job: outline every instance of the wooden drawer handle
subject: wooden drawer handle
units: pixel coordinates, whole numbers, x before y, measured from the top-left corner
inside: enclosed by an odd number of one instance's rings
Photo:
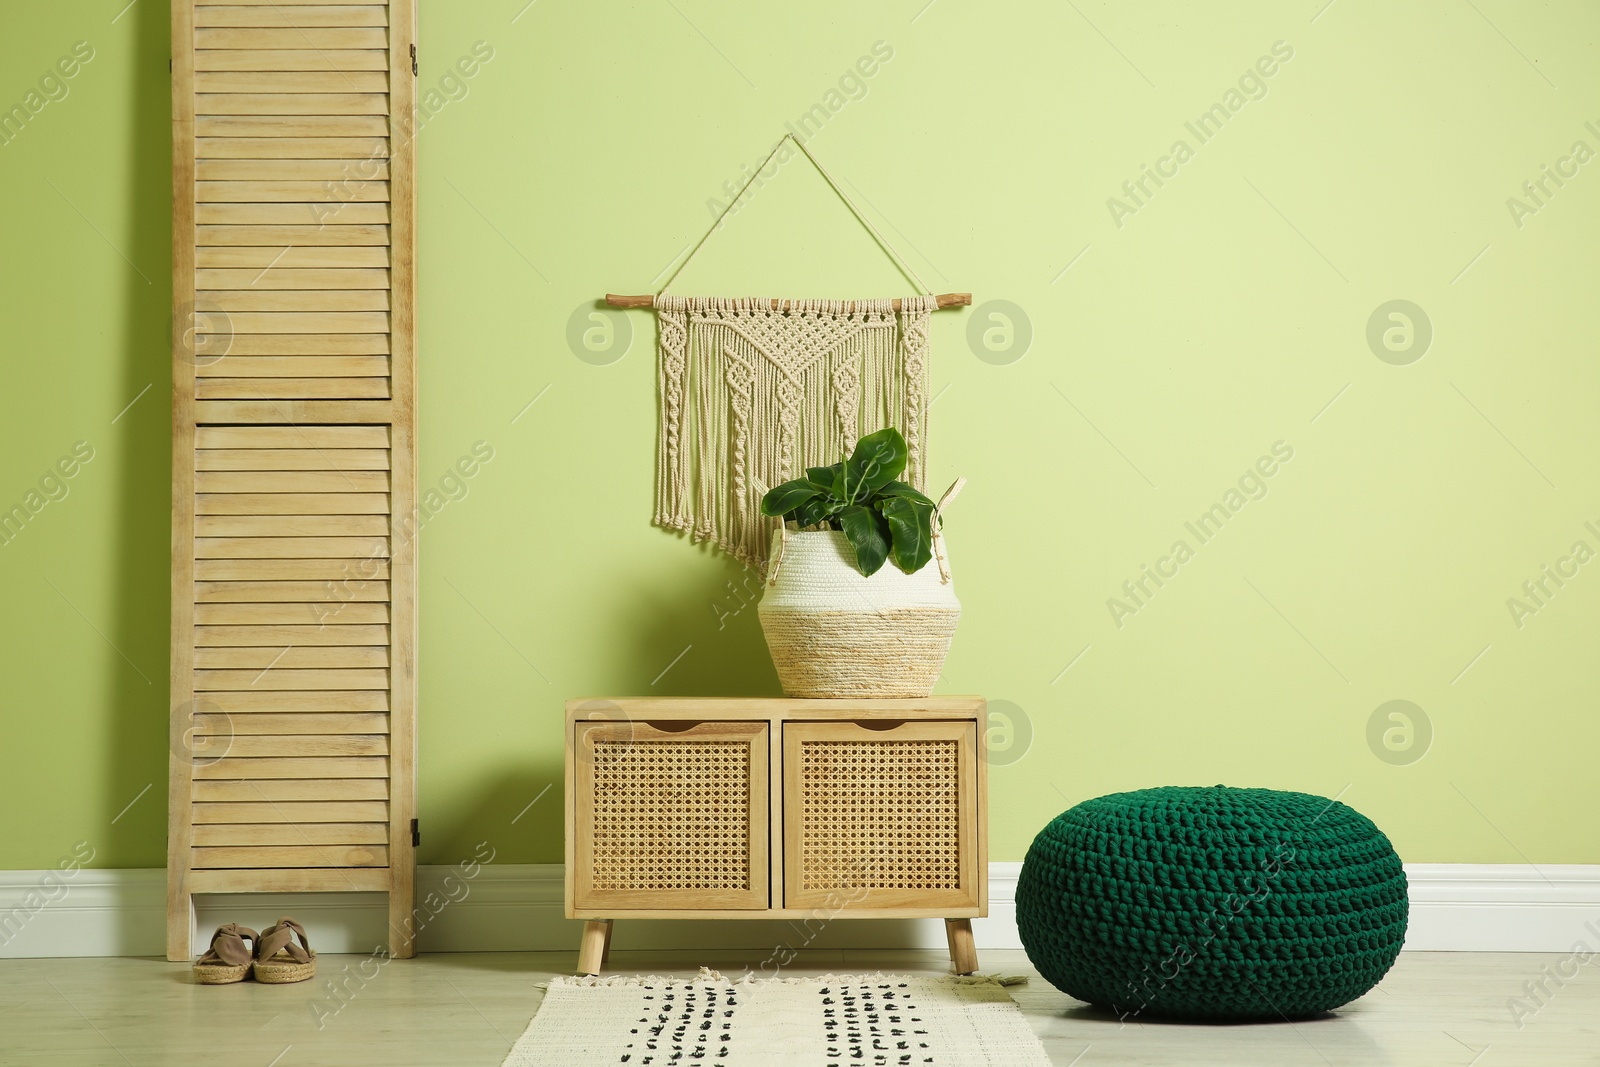
[[[693,720],[646,720],[641,724],[659,731],[669,733],[679,733],[686,732],[698,727],[706,725],[705,721]]]

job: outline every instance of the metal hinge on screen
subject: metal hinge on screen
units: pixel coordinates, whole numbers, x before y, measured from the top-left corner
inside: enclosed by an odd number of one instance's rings
[[[410,45],[410,53],[413,75],[416,76],[418,72],[417,47],[414,43]]]
[[[420,846],[420,840],[419,819],[412,819],[410,824],[412,843],[414,847]]]

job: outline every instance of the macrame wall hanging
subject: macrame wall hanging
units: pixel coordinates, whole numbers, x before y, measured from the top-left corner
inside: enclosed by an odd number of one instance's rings
[[[865,434],[891,424],[905,436],[909,455],[905,481],[926,491],[928,426],[928,324],[932,310],[971,303],[970,294],[933,295],[802,143],[786,135],[655,295],[606,297],[612,307],[654,307],[659,321],[659,416],[655,523],[713,543],[745,563],[761,565],[779,520],[759,514],[765,491],[814,467],[835,463]],[[667,289],[786,140],[800,149],[881,246],[929,294],[896,299],[796,300],[675,296]]]

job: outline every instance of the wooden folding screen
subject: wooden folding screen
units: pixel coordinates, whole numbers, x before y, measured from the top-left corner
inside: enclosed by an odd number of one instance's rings
[[[415,551],[413,118],[415,61],[413,0],[330,7],[327,0],[173,0],[174,370],[170,828],[167,949],[170,959],[190,959],[194,894],[212,892],[387,891],[392,953],[411,955],[414,856]]]

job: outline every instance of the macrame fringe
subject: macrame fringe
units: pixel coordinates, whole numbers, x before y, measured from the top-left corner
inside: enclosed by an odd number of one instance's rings
[[[769,488],[802,474],[805,468],[836,463],[866,433],[891,425],[900,429],[908,445],[907,482],[925,491],[928,418],[927,322],[938,301],[933,295],[902,298],[898,313],[890,300],[782,300],[775,309],[767,298],[691,298],[658,295],[660,421],[658,447],[656,524],[711,542],[747,564],[763,565],[777,520],[760,516],[760,500]]]

